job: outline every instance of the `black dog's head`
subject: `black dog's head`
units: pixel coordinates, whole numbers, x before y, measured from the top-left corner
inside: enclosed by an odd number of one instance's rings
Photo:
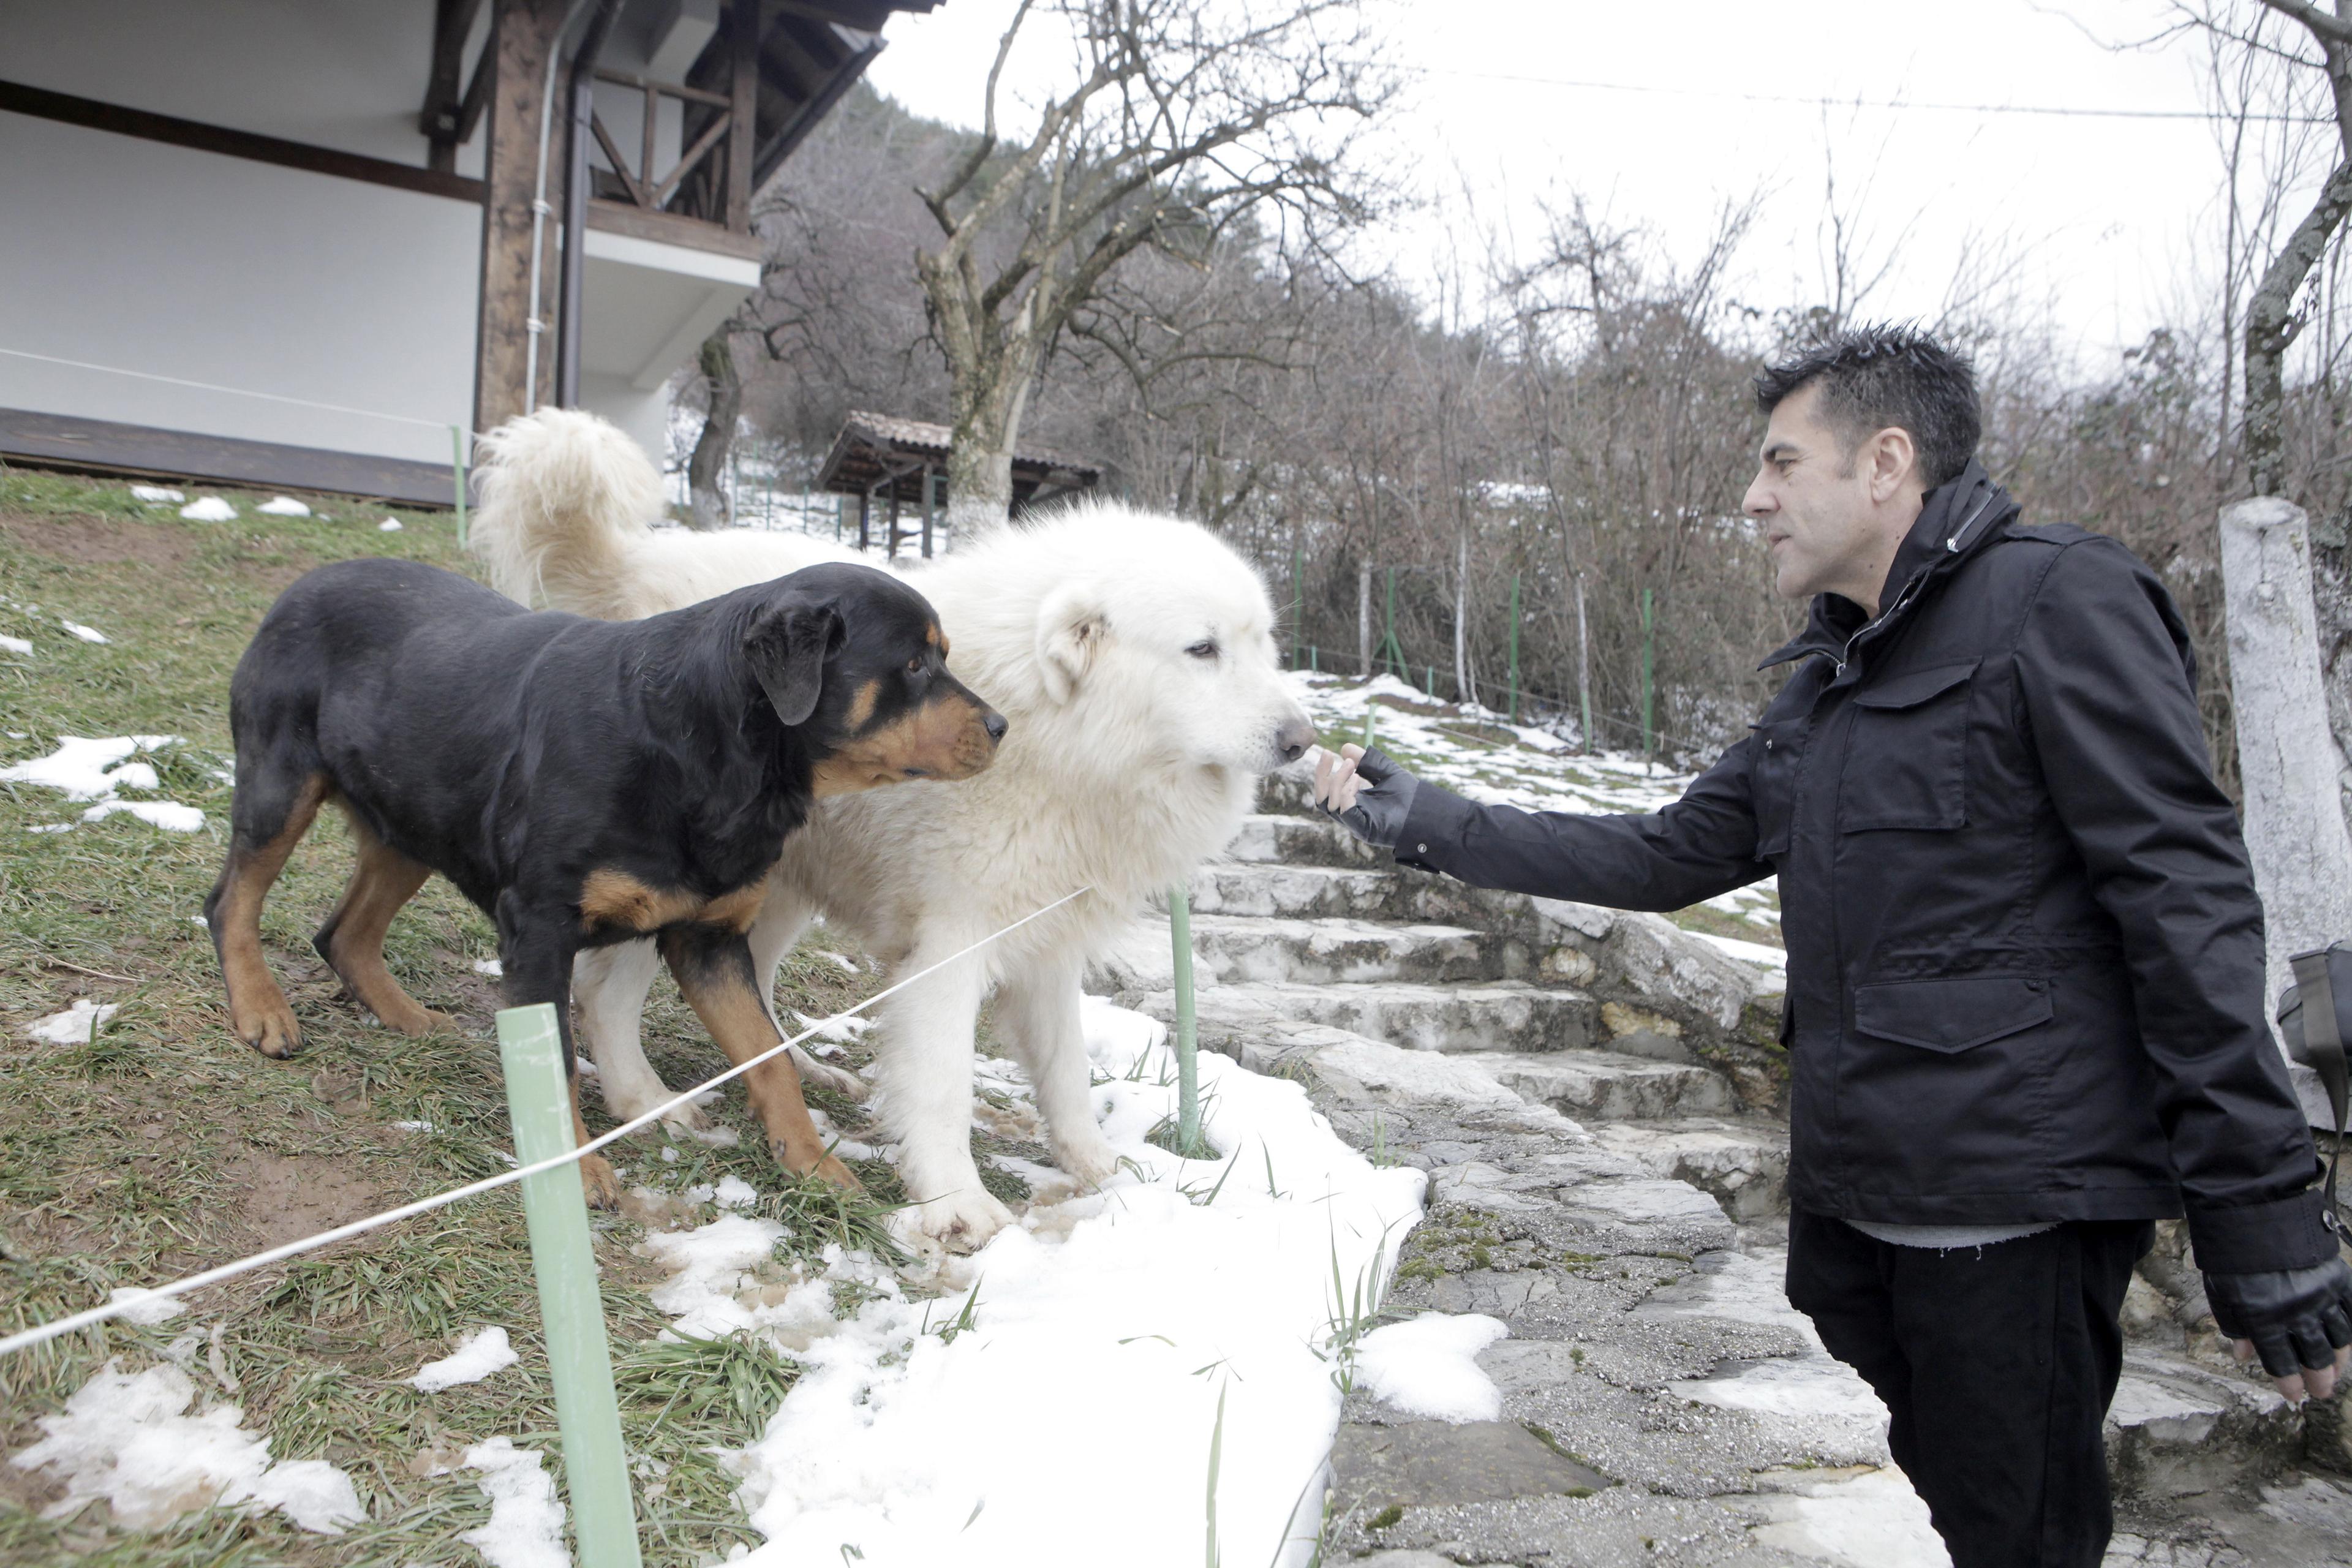
[[[743,637],[747,660],[780,719],[785,725],[803,729],[822,752],[814,771],[814,792],[820,798],[913,779],[952,781],[970,777],[989,766],[1008,722],[947,670],[948,643],[928,600],[902,581],[877,569],[842,563],[808,568],[764,585]]]

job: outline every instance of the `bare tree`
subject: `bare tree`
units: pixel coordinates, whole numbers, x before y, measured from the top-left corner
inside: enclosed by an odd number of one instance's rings
[[[705,424],[688,463],[689,501],[688,526],[708,531],[727,526],[731,521],[731,509],[721,484],[742,404],[742,382],[735,361],[732,341],[737,323],[730,318],[704,340],[697,359],[705,401]]]
[[[951,515],[960,528],[1003,516],[1011,501],[1011,458],[1037,374],[1076,313],[1095,299],[1116,267],[1146,246],[1203,259],[1234,224],[1271,205],[1311,228],[1360,213],[1367,186],[1348,164],[1353,139],[1389,97],[1357,0],[1290,0],[1271,9],[1239,0],[1207,5],[1178,0],[1022,0],[987,75],[982,137],[937,185],[918,191],[942,237],[915,264],[950,376],[949,486]],[[1000,79],[1023,26],[1040,12],[1066,27],[1080,79],[1045,104],[1026,141],[1009,144],[1000,130]]]

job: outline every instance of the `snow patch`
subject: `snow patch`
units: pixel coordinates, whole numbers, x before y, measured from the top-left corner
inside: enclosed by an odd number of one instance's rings
[[[129,493],[135,499],[150,504],[178,504],[185,500],[183,492],[175,489],[142,485],[131,485]]]
[[[93,1037],[97,1028],[102,1026],[119,1011],[119,1005],[99,1005],[86,998],[77,998],[66,1010],[43,1017],[24,1031],[34,1039],[58,1045],[88,1044]]]
[[[450,1355],[426,1363],[406,1382],[421,1393],[436,1393],[455,1386],[478,1382],[520,1360],[510,1343],[508,1331],[500,1326],[488,1326],[468,1336]]]
[[[104,634],[91,627],[60,616],[59,623],[64,629],[78,639],[92,644],[104,645],[110,643],[111,639]]]
[[[216,1405],[194,1417],[184,1414],[195,1398],[194,1385],[180,1367],[165,1363],[132,1375],[110,1361],[69,1399],[63,1413],[38,1419],[44,1438],[11,1457],[11,1464],[23,1470],[47,1469],[66,1487],[65,1496],[44,1512],[48,1519],[65,1519],[97,1499],[108,1501],[117,1524],[131,1530],[154,1530],[203,1507],[246,1504],[279,1510],[303,1530],[335,1535],[364,1518],[351,1478],[324,1460],[271,1461],[268,1439],[241,1431],[242,1411],[236,1405]]]
[[[142,772],[127,775],[120,766],[140,751],[153,751],[178,741],[178,736],[138,735],[105,738],[59,737],[58,749],[47,756],[0,769],[0,781],[29,784],[61,790],[73,801],[110,798],[119,784],[145,788],[155,788],[155,773],[145,763],[134,764]]]
[[[503,962],[498,958],[473,961],[472,968],[475,973],[492,977],[503,977]]]
[[[142,1288],[126,1287],[114,1289],[110,1295],[110,1303],[131,1303],[118,1316],[140,1326],[154,1326],[182,1314],[185,1310],[182,1303],[175,1300]],[[110,1013],[115,1009],[109,1006],[104,1012]]]
[[[402,531],[404,524],[396,519],[387,518],[378,524],[378,531],[383,532]]]
[[[279,495],[256,508],[258,512],[274,515],[306,517],[311,515],[311,509],[295,498]]]
[[[1048,1184],[1023,1217],[973,1257],[940,1264],[936,1300],[908,1300],[898,1277],[866,1256],[828,1247],[818,1277],[779,1280],[769,1260],[782,1226],[734,1213],[691,1231],[648,1236],[644,1246],[677,1272],[654,1298],[685,1335],[750,1330],[801,1361],[804,1371],[759,1441],[737,1456],[749,1518],[768,1540],[744,1561],[772,1568],[856,1559],[867,1568],[952,1563],[966,1568],[1101,1561],[1110,1541],[1124,1568],[1190,1568],[1198,1562],[1212,1438],[1220,1447],[1216,1518],[1226,1560],[1297,1567],[1309,1559],[1324,1463],[1340,1415],[1334,1279],[1375,1294],[1422,1207],[1421,1173],[1375,1167],[1332,1133],[1299,1087],[1204,1053],[1199,1062],[1206,1134],[1225,1157],[1184,1162],[1146,1139],[1175,1109],[1175,1068],[1163,1026],[1089,997],[1081,1015],[1096,1079],[1091,1103],[1103,1134],[1127,1164],[1098,1191],[1055,1199]],[[1004,1441],[1005,1412],[1036,1409],[1050,1397],[1056,1430],[1095,1435],[1039,1463],[1033,1447]],[[845,1322],[833,1316],[834,1288],[848,1283],[863,1301]],[[1016,1074],[990,1085],[1025,1097]],[[944,1333],[971,1301],[971,1326]]]
[[[27,639],[0,634],[0,648],[14,653],[29,655],[33,650],[33,644]]]
[[[202,498],[181,508],[178,515],[186,520],[203,521],[224,521],[235,520],[238,515],[235,507],[224,499],[215,495]]]
[[[1364,1337],[1357,1350],[1357,1377],[1370,1393],[1406,1414],[1456,1424],[1500,1419],[1502,1394],[1474,1359],[1485,1347],[1508,1335],[1508,1325],[1489,1316],[1428,1311],[1412,1320],[1380,1328]]]
[[[516,1448],[511,1438],[500,1435],[467,1449],[464,1463],[480,1473],[479,1487],[492,1501],[491,1518],[482,1526],[459,1535],[458,1540],[475,1547],[493,1568],[572,1568],[562,1543],[564,1509],[557,1499],[552,1478],[543,1471],[539,1451]]]
[[[96,822],[117,813],[127,813],[156,827],[173,832],[193,832],[202,829],[205,821],[205,814],[199,808],[168,801],[103,801],[83,812],[83,821]]]

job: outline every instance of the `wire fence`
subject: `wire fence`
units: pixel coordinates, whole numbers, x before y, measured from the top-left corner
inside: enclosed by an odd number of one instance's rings
[[[572,1164],[692,1103],[698,1098],[930,975],[1092,891],[1091,884],[1063,896],[747,1060],[676,1095],[665,1102],[562,1154],[543,1159],[211,1268],[0,1338],[0,1356],[25,1350],[135,1310],[156,1300],[175,1298],[278,1262],[434,1211],[468,1198],[518,1184],[534,1175]]]

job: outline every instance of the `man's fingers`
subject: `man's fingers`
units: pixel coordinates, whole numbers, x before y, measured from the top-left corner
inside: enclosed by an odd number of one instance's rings
[[[1359,750],[1355,756],[1348,757],[1334,768],[1331,784],[1331,810],[1345,812],[1354,806],[1360,783],[1356,771],[1357,759],[1361,755]]]
[[[2316,1369],[2306,1369],[2303,1374],[2303,1381],[2311,1398],[2322,1400],[2329,1399],[2336,1389],[2337,1374],[2335,1369],[2331,1366]]]
[[[2296,1373],[2275,1378],[2275,1384],[2280,1394],[2291,1405],[2301,1405],[2309,1395],[2303,1374]]]
[[[2254,1346],[2250,1340],[2239,1338],[2231,1341],[2231,1351],[2234,1360],[2239,1363],[2242,1364],[2252,1359],[2254,1353]]]
[[[1353,742],[1348,742],[1342,744],[1341,752],[1344,759],[1351,764],[1361,758],[1365,753],[1365,748]]]
[[[1319,748],[1313,784],[1313,798],[1318,806],[1328,805],[1331,797],[1333,777],[1339,760],[1329,751]]]
[[[2284,1380],[2294,1378],[2299,1389],[2301,1385],[2300,1371],[2302,1364],[2284,1326],[2272,1325],[2256,1330],[2253,1336],[2254,1348],[2266,1373],[2281,1381],[2282,1390],[2286,1386]]]

